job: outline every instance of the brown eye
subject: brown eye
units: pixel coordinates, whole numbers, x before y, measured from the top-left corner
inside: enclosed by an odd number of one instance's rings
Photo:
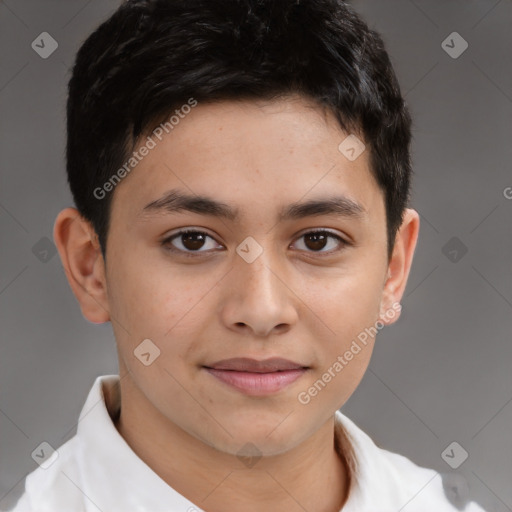
[[[311,252],[325,254],[331,254],[343,249],[343,247],[349,244],[341,237],[328,231],[323,230],[313,231],[303,234],[299,239],[304,239],[304,245],[306,252]],[[327,246],[328,250],[324,250]],[[334,243],[329,241],[336,241]]]
[[[195,251],[199,249],[204,245],[205,241],[205,235],[202,233],[197,232],[193,233],[185,233],[181,235],[181,240],[184,247],[190,250]]]
[[[310,249],[315,251],[319,251],[323,249],[326,245],[329,237],[322,233],[313,233],[305,235],[305,245]]]
[[[211,249],[217,248],[217,244],[211,236],[204,232],[196,230],[183,230],[176,233],[162,241],[162,245],[167,249],[173,252],[180,252],[187,256],[195,256],[195,252],[199,254],[210,252]]]

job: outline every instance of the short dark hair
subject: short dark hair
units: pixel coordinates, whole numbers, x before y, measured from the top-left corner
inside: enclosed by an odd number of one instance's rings
[[[105,258],[112,192],[99,200],[92,192],[108,181],[129,157],[140,137],[146,135],[169,114],[192,98],[199,102],[253,99],[273,99],[299,93],[332,112],[345,132],[360,134],[369,150],[371,171],[385,196],[388,248],[389,258],[409,199],[411,168],[410,156],[411,118],[381,36],[367,25],[350,5],[340,0],[125,0],[112,15],[87,38],[78,51],[68,87],[66,164],[69,183],[77,209],[93,225]]]

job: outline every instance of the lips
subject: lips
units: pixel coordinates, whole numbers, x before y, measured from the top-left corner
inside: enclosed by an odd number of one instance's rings
[[[308,367],[286,359],[276,357],[260,361],[249,358],[232,358],[219,361],[210,365],[206,365],[206,368],[209,368],[217,370],[228,370],[241,372],[262,373],[267,373],[290,370],[304,369]]]
[[[277,393],[298,379],[310,369],[298,363],[282,358],[272,358],[260,361],[248,358],[233,358],[219,361],[203,368],[218,381],[247,395],[256,396],[262,396]]]

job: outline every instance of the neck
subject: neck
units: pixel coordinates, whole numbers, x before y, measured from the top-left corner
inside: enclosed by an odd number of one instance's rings
[[[225,511],[228,503],[230,509],[241,510],[248,512],[283,509],[289,512],[312,510],[320,512],[340,512],[347,498],[349,485],[349,469],[344,457],[338,453],[334,440],[334,415],[312,436],[296,447],[282,454],[261,458],[255,463],[244,465],[237,456],[217,450],[181,429],[158,411],[135,388],[128,377],[120,384],[123,390],[121,412],[115,423],[117,430],[137,455],[161,478],[175,490],[200,507],[211,512]]]

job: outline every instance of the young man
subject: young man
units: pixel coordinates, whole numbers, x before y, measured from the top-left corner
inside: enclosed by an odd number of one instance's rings
[[[410,118],[381,38],[349,7],[337,0],[139,0],[127,1],[87,39],[79,51],[69,86],[67,172],[76,207],[62,210],[55,223],[54,236],[67,277],[85,318],[94,323],[111,322],[117,342],[120,374],[97,377],[81,413],[77,434],[26,479],[26,490],[14,511],[250,512],[279,510],[320,512],[459,511],[444,494],[441,475],[380,448],[339,410],[357,387],[368,367],[377,331],[397,320],[418,236],[419,214],[407,207],[410,181]],[[465,511],[482,510],[470,502]]]

